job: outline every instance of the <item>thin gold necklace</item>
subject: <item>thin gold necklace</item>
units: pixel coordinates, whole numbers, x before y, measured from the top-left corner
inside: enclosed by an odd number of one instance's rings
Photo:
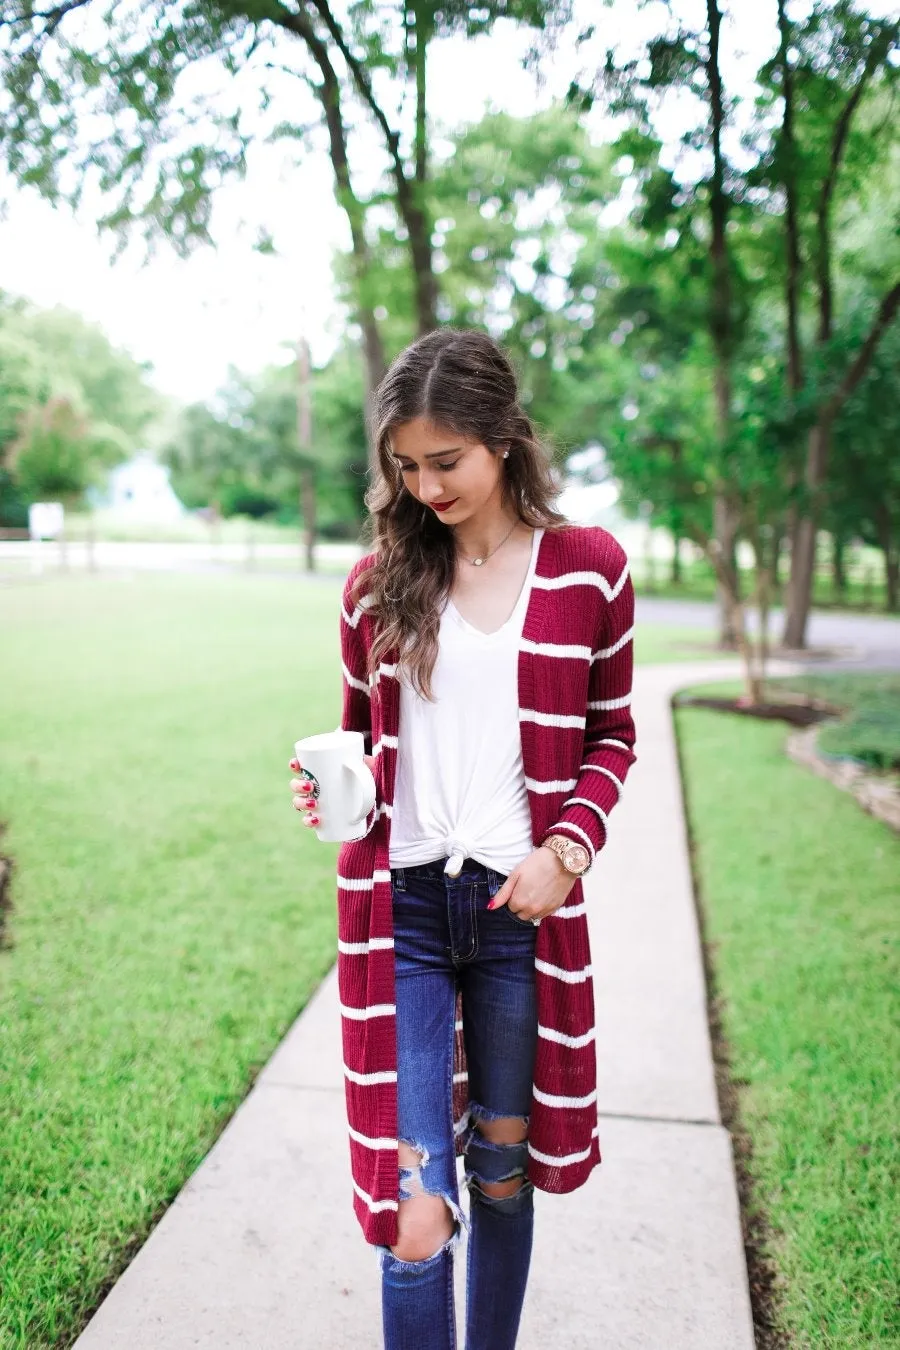
[[[507,535],[493,549],[482,557],[472,558],[468,558],[464,555],[458,552],[459,557],[475,566],[480,566],[502,546],[510,536],[518,523],[516,519]]]

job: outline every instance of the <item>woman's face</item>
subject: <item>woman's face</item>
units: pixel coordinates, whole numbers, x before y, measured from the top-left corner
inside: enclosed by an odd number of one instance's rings
[[[482,443],[433,425],[421,417],[393,428],[390,438],[390,451],[400,467],[405,488],[449,524],[455,525],[483,511],[486,506],[501,507],[502,459],[500,455],[493,455]],[[448,510],[437,510],[437,505],[453,502]]]

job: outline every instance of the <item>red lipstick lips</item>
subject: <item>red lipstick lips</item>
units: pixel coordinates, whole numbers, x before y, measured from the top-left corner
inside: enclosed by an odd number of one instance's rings
[[[451,499],[453,500],[443,503],[436,503],[432,504],[434,509],[438,511],[444,511],[450,508],[459,499]]]

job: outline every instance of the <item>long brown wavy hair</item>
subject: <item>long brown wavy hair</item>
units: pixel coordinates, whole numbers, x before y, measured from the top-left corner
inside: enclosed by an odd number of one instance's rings
[[[505,351],[482,331],[442,328],[417,340],[395,359],[375,393],[372,423],[378,461],[374,480],[365,494],[376,561],[359,576],[348,600],[354,606],[365,590],[376,635],[368,655],[368,675],[374,674],[387,650],[397,646],[398,660],[421,696],[433,701],[431,678],[438,651],[440,612],[453,583],[456,561],[455,534],[405,488],[401,471],[391,453],[391,430],[420,416],[438,428],[481,442],[493,455],[508,449],[501,486],[502,505],[513,503],[519,519],[533,528],[562,529],[570,523],[552,504],[562,489],[553,482],[550,457],[520,405],[514,370]]]

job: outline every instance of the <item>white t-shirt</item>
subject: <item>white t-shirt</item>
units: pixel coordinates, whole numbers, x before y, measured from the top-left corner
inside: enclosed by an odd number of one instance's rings
[[[518,683],[519,647],[543,528],[534,530],[529,568],[514,610],[501,629],[484,634],[465,620],[448,598],[441,615],[438,655],[431,680],[435,703],[423,699],[413,690],[405,671],[401,671],[397,770],[390,833],[390,867],[402,867],[449,857],[446,870],[455,875],[465,858],[472,858],[506,875],[532,851],[532,826],[521,755]]]

